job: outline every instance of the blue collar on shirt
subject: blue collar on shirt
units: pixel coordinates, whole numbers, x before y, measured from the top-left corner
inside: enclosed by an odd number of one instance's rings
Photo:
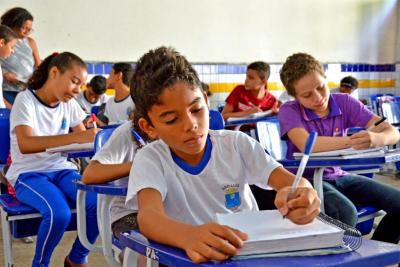
[[[212,143],[209,135],[208,134],[207,138],[205,150],[201,160],[198,165],[194,166],[192,166],[188,164],[180,158],[171,150],[171,154],[174,161],[180,168],[189,173],[193,175],[198,175],[205,168],[211,157],[212,145]]]
[[[341,109],[340,108],[337,104],[333,96],[331,95],[330,94],[328,106],[330,111],[326,118],[334,117],[337,116],[342,115]],[[322,119],[310,109],[304,107],[300,104],[302,110],[303,118],[307,121]]]

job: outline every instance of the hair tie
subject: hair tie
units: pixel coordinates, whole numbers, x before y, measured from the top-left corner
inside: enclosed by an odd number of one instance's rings
[[[60,54],[58,53],[60,52],[55,52],[51,55],[54,57]]]

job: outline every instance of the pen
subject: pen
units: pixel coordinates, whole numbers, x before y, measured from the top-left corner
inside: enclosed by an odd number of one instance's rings
[[[96,129],[97,129],[96,116],[93,112],[91,115],[91,119],[93,123],[93,128]]]
[[[318,133],[314,131],[312,131],[309,135],[306,142],[304,152],[298,169],[294,180],[290,191],[288,197],[288,201],[292,199],[297,188],[303,175],[306,166],[313,147],[315,142],[318,135]]]
[[[368,128],[367,131],[371,131],[372,130],[377,126],[386,120],[386,117],[383,117],[380,119]]]
[[[147,145],[146,144],[143,139],[136,131],[133,130],[131,131],[136,140],[143,146]]]

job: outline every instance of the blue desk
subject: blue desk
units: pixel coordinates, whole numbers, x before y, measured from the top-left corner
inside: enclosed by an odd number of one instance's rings
[[[87,157],[89,158],[93,157],[95,153],[93,148],[93,150],[75,151],[71,151],[64,154],[65,155],[70,159],[71,158],[83,158]]]
[[[77,181],[76,184],[78,190],[77,197],[77,214],[78,236],[82,244],[91,251],[102,252],[108,264],[113,267],[119,267],[122,265],[114,259],[112,244],[111,219],[110,211],[111,201],[115,196],[127,196],[128,176],[108,183],[100,184],[86,185],[81,181]],[[97,193],[97,221],[102,242],[101,246],[92,245],[87,239],[86,232],[86,217],[85,202],[86,192],[92,192]]]
[[[212,266],[235,267],[240,266],[244,267],[271,266],[347,266],[355,267],[376,266],[384,266],[400,262],[400,246],[387,243],[369,240],[364,240],[362,245],[357,251],[342,254],[332,255],[310,256],[282,257],[277,257],[241,260],[230,260],[222,262],[210,262],[199,265],[190,261],[183,250],[164,245],[148,240],[142,235],[135,231],[120,235],[121,243],[125,248],[124,263],[124,267],[131,266],[135,257],[135,252],[147,256],[148,260],[152,262],[150,266],[158,266],[158,262],[171,266]]]
[[[355,167],[366,167],[370,166],[377,167],[381,166],[386,163],[395,162],[400,161],[400,150],[396,150],[391,152],[386,153],[385,156],[378,157],[350,159],[320,159],[316,160],[310,159],[307,164],[307,168],[314,168],[314,174],[313,179],[314,187],[321,201],[321,211],[324,212],[324,203],[322,182],[323,180],[323,173],[325,168],[335,166],[354,168]],[[285,168],[289,169],[298,167],[300,163],[300,160],[288,160],[284,159],[279,161]]]

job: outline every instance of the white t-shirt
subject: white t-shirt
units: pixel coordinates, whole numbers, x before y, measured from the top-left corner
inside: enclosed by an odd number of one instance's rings
[[[129,117],[134,109],[134,104],[130,95],[129,95],[124,99],[122,100],[117,102],[115,101],[115,97],[111,97],[106,103],[104,115],[108,118],[109,122],[108,125],[115,124],[119,124],[125,121],[129,120]]]
[[[15,127],[21,125],[31,126],[34,136],[50,136],[67,134],[70,128],[76,127],[86,116],[76,101],[72,99],[66,103],[60,102],[56,107],[51,107],[45,104],[30,90],[25,90],[17,95],[15,102],[11,111],[10,120],[10,128],[11,150],[12,163],[7,173],[7,177],[11,184],[14,185],[19,175],[26,172],[46,172],[67,169],[76,169],[76,166],[59,153],[50,153],[44,152],[28,154],[22,154],[19,148],[15,131]]]
[[[102,164],[119,164],[128,162],[132,162],[135,155],[137,149],[137,145],[132,139],[132,135],[131,131],[132,123],[131,121],[127,121],[116,129],[115,129],[110,138],[104,146],[94,156],[91,160],[96,160]],[[125,205],[125,197],[113,197],[111,205],[111,222],[114,222],[119,219],[131,213],[136,212],[136,210],[127,209]],[[123,179],[129,179],[127,178],[120,178]]]
[[[0,63],[0,108],[6,108],[3,97],[3,75],[1,65]]]
[[[240,211],[257,210],[258,208],[250,189],[249,184],[261,183],[266,184],[272,171],[281,165],[275,161],[266,153],[258,142],[241,132],[224,130],[216,131],[210,130],[205,152],[203,158],[197,167],[192,167],[186,164],[182,164],[182,160],[175,160],[167,144],[160,140],[147,145],[138,152],[133,163],[134,167],[130,173],[126,206],[137,210],[137,192],[145,188],[152,188],[160,192],[166,213],[170,217],[189,224],[201,224],[215,220],[215,213],[230,213]]]
[[[107,102],[110,97],[108,95],[104,94],[103,93],[97,102],[93,104],[88,101],[85,96],[84,91],[81,91],[76,98],[76,100],[83,110],[87,113],[91,113],[91,110],[93,106],[99,106]]]

